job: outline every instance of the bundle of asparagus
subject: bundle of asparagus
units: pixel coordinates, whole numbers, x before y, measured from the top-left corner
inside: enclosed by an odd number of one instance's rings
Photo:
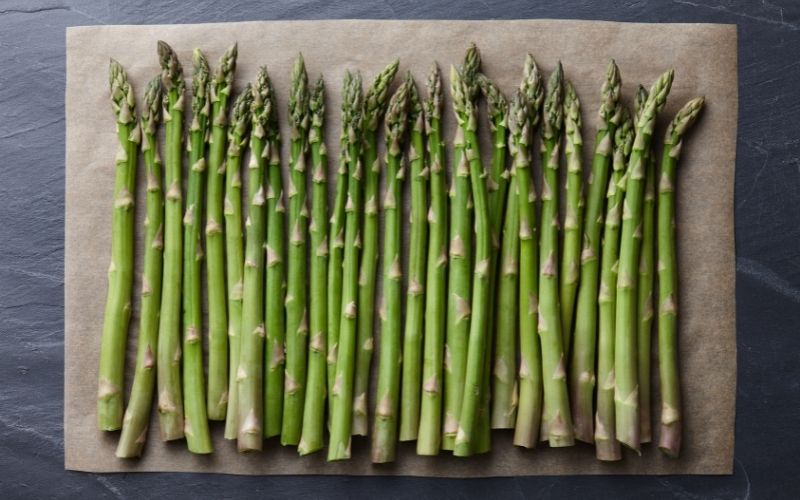
[[[532,55],[525,58],[521,85],[508,99],[481,69],[481,53],[471,44],[461,64],[450,69],[450,85],[456,126],[450,172],[449,209],[446,182],[442,78],[435,63],[427,79],[427,97],[421,97],[410,71],[391,93],[399,61],[387,64],[364,93],[359,72],[346,72],[343,87],[341,147],[332,206],[328,207],[325,89],[321,75],[311,89],[302,55],[294,62],[289,102],[290,156],[282,165],[277,95],[265,67],[236,97],[230,110],[238,46],[227,49],[213,75],[201,50],[193,52],[192,101],[187,143],[188,187],[182,200],[185,80],[178,56],[165,42],[158,42],[161,75],[147,85],[141,117],[136,117],[134,93],[123,68],[113,60],[109,74],[119,145],[114,195],[112,254],[99,372],[98,428],[122,431],[116,455],[133,458],[143,453],[155,381],[162,440],[185,438],[191,453],[212,453],[211,421],[226,419],[225,438],[237,440],[239,452],[261,451],[264,438],[276,436],[304,456],[324,449],[327,412],[328,461],[350,458],[352,435],[372,435],[372,461],[378,463],[395,461],[398,441],[416,441],[417,454],[467,456],[490,451],[492,429],[514,429],[514,445],[533,449],[541,439],[553,447],[571,446],[575,439],[594,444],[599,460],[621,460],[621,444],[638,452],[651,437],[651,328],[657,307],[660,394],[659,447],[669,457],[679,456],[682,437],[677,341],[676,167],[684,136],[703,108],[702,97],[688,102],[668,126],[659,169],[653,138],[674,77],[668,70],[647,90],[640,86],[633,114],[622,103],[620,70],[612,59],[603,82],[591,168],[584,174],[581,104],[559,61],[547,82]],[[123,419],[123,374],[133,275],[133,212],[137,158],[140,147],[147,175],[144,266],[135,377]],[[368,414],[375,306],[380,316],[377,390],[371,427]],[[478,130],[485,125],[492,136],[491,164],[483,166]],[[406,183],[410,205],[406,256],[402,207]],[[203,319],[202,258],[206,258],[207,323]],[[163,173],[157,139],[162,115],[165,128]],[[534,131],[539,127],[540,161],[534,161]],[[542,172],[541,193],[534,187],[536,165]],[[205,330],[209,349],[205,367],[202,347]],[[481,123],[480,103],[487,106],[487,123]],[[285,167],[289,181],[284,199],[282,176]],[[379,268],[383,290],[376,294]],[[379,158],[382,134],[386,158]],[[205,253],[200,226],[205,223]]]

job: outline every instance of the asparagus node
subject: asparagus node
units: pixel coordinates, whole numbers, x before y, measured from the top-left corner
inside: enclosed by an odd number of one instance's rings
[[[614,144],[614,136],[621,117],[621,109],[618,105],[621,84],[619,70],[612,59],[607,66],[606,78],[601,89],[601,103],[591,171],[587,179],[585,212],[583,218],[583,244],[580,257],[580,278],[577,297],[573,338],[570,361],[570,384],[571,406],[576,439],[589,443],[594,442],[593,408],[596,380],[595,362],[597,350],[597,325],[600,240],[604,207]]]
[[[657,223],[658,273],[658,332],[660,392],[662,401],[659,424],[659,449],[668,457],[679,457],[682,433],[682,416],[680,390],[680,377],[678,369],[677,308],[678,277],[675,229],[675,201],[676,169],[683,143],[683,137],[696,120],[704,104],[704,98],[700,97],[689,101],[677,114],[670,124],[665,137],[663,154],[661,164],[661,176],[658,183]]]
[[[500,323],[500,317],[495,318],[495,310],[499,303],[497,291],[500,273],[498,266],[502,254],[500,232],[503,225],[510,173],[507,169],[508,158],[507,143],[508,130],[506,125],[508,106],[506,98],[493,82],[482,74],[478,74],[476,80],[487,103],[489,118],[489,127],[492,134],[492,159],[486,182],[488,198],[492,249],[490,261],[490,297],[489,324]],[[490,406],[490,392],[492,385],[492,369],[495,359],[491,356],[494,340],[492,333],[494,329],[489,329],[486,339],[486,355],[484,359],[482,398],[478,412],[477,440],[475,447],[476,454],[489,451],[491,443],[492,416]],[[507,330],[511,327],[511,339],[516,325],[516,311],[512,310],[505,318],[512,318],[510,326],[506,320],[504,335],[508,337]]]
[[[358,280],[358,307],[356,353],[352,430],[353,435],[368,435],[368,396],[370,369],[373,352],[374,338],[376,273],[378,258],[378,204],[380,173],[380,163],[377,146],[379,125],[387,106],[389,88],[397,72],[399,61],[395,60],[386,66],[376,77],[364,96],[363,139],[362,161],[365,169],[364,185],[363,230],[361,237],[361,259]]]
[[[160,311],[157,362],[158,405],[161,436],[164,441],[184,438],[184,415],[181,385],[181,325],[182,247],[182,152],[185,85],[182,68],[176,54],[165,42],[158,42],[158,49],[161,66],[161,77],[164,90],[162,101],[165,130],[165,178],[166,194],[164,224],[164,257],[162,277],[162,299]]]
[[[477,109],[475,101],[478,88],[473,74],[466,64],[461,73],[455,68],[451,68],[451,83],[455,112],[459,128],[463,130],[465,141],[464,157],[469,162],[470,184],[474,203],[475,221],[475,264],[472,289],[472,307],[463,398],[454,450],[454,456],[469,456],[475,451],[476,427],[483,388],[484,357],[486,353],[486,339],[488,332],[491,248],[490,211],[485,180],[486,173],[482,167],[477,130]],[[469,50],[477,61],[475,68],[479,67],[479,57],[474,44]]]
[[[225,169],[225,153],[227,146],[228,109],[232,89],[238,49],[234,43],[222,56],[211,80],[210,89],[211,110],[206,189],[205,231],[206,275],[208,318],[208,392],[207,396],[208,416],[210,420],[226,420],[225,439],[236,439],[238,426],[238,395],[235,370],[238,365],[238,330],[229,330],[226,299],[223,197]]]
[[[162,165],[158,150],[157,129],[161,116],[161,97],[162,88],[159,76],[149,82],[145,92],[143,109],[140,119],[140,128],[142,132],[141,150],[148,178],[146,203],[144,268],[142,280],[141,303],[135,372],[129,400],[122,423],[122,430],[115,455],[120,458],[134,458],[142,455],[149,425],[155,380],[155,356],[157,345],[163,258],[163,223],[164,203],[161,183]]]
[[[565,358],[569,356],[571,345],[576,296],[580,277],[580,263],[584,201],[583,196],[583,170],[582,159],[583,145],[581,129],[582,123],[580,101],[571,82],[565,80],[563,102],[566,167],[567,171],[565,214],[563,225],[563,248],[561,256],[560,291],[560,304],[563,342]]]
[[[205,155],[210,110],[209,93],[209,66],[206,58],[199,49],[195,49],[193,56],[192,120],[189,130],[188,153],[190,168],[189,172],[186,205],[184,216],[183,279],[183,383],[185,419],[184,426],[187,445],[191,452],[202,454],[212,453],[213,449],[209,432],[203,362],[202,327],[202,302],[201,269],[203,254],[201,240],[202,191],[204,187]]]
[[[627,160],[632,148],[634,136],[634,126],[630,113],[617,104],[620,123],[615,131],[612,165],[613,170],[607,188],[607,207],[605,215],[602,239],[600,277],[600,282],[597,301],[598,305],[598,366],[597,373],[598,381],[594,436],[597,459],[604,461],[616,461],[622,458],[620,445],[616,438],[614,391],[615,385],[614,354],[614,340],[616,316],[617,278],[620,238],[619,238],[621,214],[625,192],[625,178],[627,166]]]
[[[101,344],[97,401],[97,419],[99,429],[105,431],[117,430],[121,427],[123,414],[123,395],[125,364],[125,352],[130,315],[133,279],[136,170],[138,148],[141,141],[141,129],[136,119],[135,96],[124,68],[113,58],[110,63],[109,78],[111,101],[116,120],[116,130],[119,146],[115,161],[116,165],[112,222],[112,255],[108,273],[108,287]]]
[[[663,108],[673,80],[673,70],[664,73],[653,85],[636,124],[636,131],[629,162],[629,170],[626,182],[626,194],[623,209],[617,289],[615,339],[615,408],[617,440],[638,453],[640,452],[639,395],[637,356],[637,281],[642,232],[642,210],[647,159],[657,114]]]
[[[246,237],[245,259],[243,269],[243,282],[242,327],[239,339],[241,347],[239,365],[236,369],[240,404],[239,412],[241,423],[238,433],[238,449],[242,452],[261,450],[263,436],[262,425],[263,340],[265,335],[264,314],[265,259],[264,251],[266,220],[266,197],[264,188],[266,164],[272,153],[271,148],[275,147],[270,130],[273,100],[271,83],[266,67],[261,67],[254,86],[249,87],[249,118],[251,122],[250,147],[250,157],[247,167],[247,188],[246,201],[248,208],[247,218],[245,223]]]
[[[268,438],[280,435],[282,426],[286,328],[285,309],[286,278],[285,274],[286,242],[285,219],[286,208],[283,191],[281,160],[281,139],[277,100],[273,90],[269,92],[271,105],[268,134],[270,144],[269,151],[266,198],[267,226],[265,272],[265,309],[266,343],[264,363],[265,369],[263,427],[264,437]]]
[[[396,453],[397,431],[397,417],[401,372],[402,320],[401,316],[402,296],[402,270],[400,261],[402,230],[402,184],[403,180],[402,157],[402,144],[409,119],[408,112],[408,95],[413,83],[409,75],[391,98],[385,117],[386,165],[386,188],[383,204],[384,218],[383,277],[383,293],[380,313],[381,321],[380,330],[381,340],[379,357],[378,383],[372,444],[372,463],[385,463],[394,461]]]
[[[543,389],[544,393],[543,438],[549,440],[551,448],[574,445],[574,436],[566,380],[566,364],[559,308],[558,267],[558,174],[561,138],[564,119],[563,99],[564,95],[562,67],[560,63],[549,79],[544,107],[544,118],[541,130],[542,142],[541,148],[543,172],[542,205],[539,264],[539,301],[538,330],[542,347]]]
[[[328,164],[327,153],[323,133],[323,127],[325,110],[323,78],[320,76],[311,92],[309,100],[310,126],[307,139],[311,149],[312,179],[312,203],[310,229],[312,253],[310,267],[310,336],[308,354],[307,389],[305,396],[302,433],[298,448],[299,455],[305,455],[321,450],[324,444],[323,435],[325,411],[326,385],[326,342],[328,321],[327,316],[327,266],[328,262],[327,187],[326,180]]]
[[[307,208],[306,167],[306,154],[308,150],[307,133],[310,123],[308,78],[302,55],[294,62],[289,105],[289,121],[291,130],[290,163],[290,182],[287,189],[289,208],[288,226],[290,231],[287,267],[286,318],[286,361],[284,379],[284,393],[281,441],[282,445],[297,445],[301,435],[306,382],[308,325],[307,282],[307,245],[309,213]]]
[[[472,289],[473,226],[470,207],[471,202],[470,168],[465,151],[466,143],[464,129],[458,126],[453,141],[452,173],[450,194],[451,202],[450,222],[449,265],[447,300],[447,316],[444,361],[445,375],[445,412],[443,428],[442,449],[453,451],[458,431],[464,393],[468,346],[470,331]],[[467,52],[463,66],[463,73],[474,79],[477,74],[479,61],[476,49],[472,46]],[[403,436],[401,428],[401,441]],[[405,379],[403,385],[405,391]]]
[[[435,406],[431,405],[433,398],[422,399],[422,424],[419,435],[419,445],[427,440],[426,433],[435,432],[436,454],[441,446],[444,350],[446,317],[447,273],[447,204],[444,168],[444,145],[441,133],[441,115],[442,99],[441,76],[438,66],[434,63],[428,76],[427,83],[428,96],[423,105],[423,113],[427,138],[428,168],[430,185],[430,204],[427,214],[428,240],[426,270],[424,337],[426,358],[425,363],[433,369],[424,371],[436,377],[439,390]],[[437,423],[435,427],[427,431],[426,412],[432,411]],[[429,380],[430,376],[423,375],[424,379]]]
[[[345,206],[347,198],[348,177],[347,166],[347,137],[343,129],[340,139],[340,152],[338,162],[335,196],[330,218],[329,231],[330,251],[327,282],[328,297],[327,306],[328,329],[327,348],[327,382],[328,404],[328,422],[329,426],[333,410],[333,401],[331,397],[336,371],[336,365],[342,305],[343,262],[345,231]]]
[[[328,461],[347,459],[350,457],[351,443],[354,363],[356,354],[358,283],[358,268],[360,240],[361,181],[363,173],[360,157],[361,153],[363,106],[363,99],[361,77],[359,73],[353,75],[347,72],[344,81],[342,113],[342,125],[346,140],[348,175],[348,197],[345,207],[345,242],[343,260],[343,276],[341,317],[334,384],[331,391],[333,402],[328,451]]]

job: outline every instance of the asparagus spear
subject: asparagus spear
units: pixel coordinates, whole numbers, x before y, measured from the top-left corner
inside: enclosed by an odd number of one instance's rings
[[[450,194],[452,210],[450,216],[450,268],[448,278],[447,315],[444,364],[445,372],[445,416],[443,430],[442,448],[446,450],[454,450],[463,400],[470,326],[472,285],[470,276],[472,272],[473,231],[470,207],[471,203],[470,173],[468,160],[465,154],[465,135],[462,127],[457,127],[453,143],[452,173]],[[477,75],[480,59],[473,45],[466,53],[462,71],[472,79]],[[404,378],[403,388],[405,393],[406,382]],[[415,428],[412,439],[417,436]],[[403,431],[401,427],[401,441],[403,438]]]
[[[427,198],[429,169],[426,164],[424,135],[425,121],[423,106],[415,84],[412,79],[409,90],[408,118],[411,125],[409,150],[411,189],[410,240],[407,266],[409,275],[406,303],[405,340],[417,336],[410,353],[422,343],[422,382],[417,448],[418,455],[437,455],[440,448],[441,430],[441,401],[442,393],[441,370],[443,359],[443,337],[423,336],[425,329],[424,315],[427,260],[427,222],[428,202]]]
[[[397,413],[400,388],[401,341],[402,327],[401,309],[402,301],[402,274],[400,260],[402,221],[402,143],[408,120],[408,92],[414,84],[410,74],[390,99],[385,118],[386,162],[386,190],[383,203],[384,216],[383,281],[383,293],[380,314],[381,318],[378,384],[372,445],[372,462],[383,463],[394,461],[397,437]]]
[[[597,303],[599,268],[600,241],[603,213],[613,150],[614,135],[620,120],[620,109],[617,105],[620,94],[620,74],[615,62],[610,60],[601,92],[600,120],[595,140],[595,146],[591,170],[587,183],[586,205],[583,220],[583,247],[581,253],[581,267],[576,309],[573,343],[570,366],[570,384],[571,406],[576,439],[590,443],[594,442],[593,415],[597,329]]]
[[[157,362],[158,403],[161,436],[164,441],[179,439],[184,436],[184,416],[181,386],[181,340],[180,325],[181,321],[182,249],[182,199],[181,188],[184,99],[185,87],[182,68],[176,54],[165,42],[158,41],[158,46],[161,68],[161,76],[164,92],[162,100],[165,129],[165,186],[167,186],[164,222],[164,256],[162,280],[162,299],[160,311]]]
[[[158,150],[157,127],[161,117],[162,86],[159,76],[148,82],[144,97],[144,105],[140,120],[142,135],[141,148],[147,174],[147,193],[145,227],[145,249],[141,299],[141,308],[134,380],[122,424],[122,430],[115,455],[120,458],[141,457],[149,425],[155,376],[155,354],[157,346],[158,322],[161,297],[161,274],[163,262],[163,221],[164,203],[161,183],[162,165]]]
[[[237,438],[239,452],[261,450],[262,423],[260,419],[262,408],[261,377],[262,364],[263,332],[257,328],[246,330],[242,330],[241,319],[233,319],[237,313],[231,306],[236,302],[236,307],[243,306],[243,285],[244,257],[242,253],[241,270],[237,265],[237,257],[228,252],[228,307],[230,314],[231,328],[236,328],[241,333],[238,340],[239,363],[236,369],[238,400],[238,416],[239,422]],[[234,101],[228,136],[225,213],[226,221],[226,248],[234,252],[241,251],[241,179],[239,174],[241,167],[241,152],[248,139],[248,133],[251,122],[251,108],[253,104],[254,93],[250,83]],[[240,278],[234,277],[235,281],[230,276],[233,268],[238,270]]]
[[[247,197],[248,212],[245,224],[246,232],[246,244],[243,274],[243,292],[242,325],[240,339],[240,364],[236,368],[237,376],[241,382],[239,398],[240,402],[250,401],[253,406],[240,408],[240,415],[246,415],[246,424],[239,428],[238,447],[240,451],[261,450],[263,433],[260,419],[262,415],[263,339],[265,335],[264,317],[264,249],[266,221],[264,179],[267,162],[275,145],[270,139],[270,122],[272,110],[272,88],[266,67],[261,67],[254,86],[250,87],[250,117],[251,121],[250,148],[250,158],[247,168]]]
[[[327,153],[323,135],[323,125],[325,108],[324,99],[324,81],[320,75],[311,93],[309,103],[311,125],[308,134],[308,141],[311,151],[312,173],[312,207],[310,228],[312,253],[310,271],[310,327],[311,335],[309,343],[307,380],[308,388],[305,395],[302,432],[298,450],[302,456],[322,449],[326,391],[327,282],[328,245],[327,232],[327,191],[326,176],[328,166]]]
[[[116,118],[116,132],[120,144],[116,157],[116,167],[112,224],[112,258],[108,273],[108,287],[102,336],[97,399],[97,410],[98,428],[105,431],[117,430],[121,427],[123,412],[123,395],[125,364],[125,352],[130,315],[133,275],[134,219],[135,215],[134,206],[136,179],[137,153],[141,137],[141,130],[136,118],[134,93],[125,71],[119,63],[112,59],[110,63],[109,78],[112,107]]]
[[[617,440],[639,453],[640,447],[639,407],[637,360],[637,279],[642,231],[641,225],[645,170],[645,166],[657,114],[663,108],[672,83],[673,70],[666,72],[654,83],[636,125],[636,132],[629,162],[629,170],[626,182],[626,195],[623,209],[617,289],[615,339],[615,408]]]
[[[278,116],[278,107],[275,93],[269,80],[271,108],[267,134],[270,142],[266,197],[267,229],[265,271],[265,318],[266,332],[264,400],[264,437],[280,436],[282,425],[285,354],[284,348],[285,338],[285,294],[286,290],[285,273],[285,207],[282,183],[280,128]]]
[[[348,172],[348,197],[345,207],[345,241],[343,263],[342,310],[338,346],[335,378],[331,393],[333,404],[329,439],[328,460],[342,460],[350,457],[353,392],[353,380],[357,330],[356,326],[358,291],[358,267],[360,240],[361,181],[363,173],[360,159],[362,135],[363,99],[361,77],[359,72],[352,76],[349,72],[345,74],[342,111],[342,125],[346,140]]]
[[[511,241],[503,242],[506,246],[501,251],[501,238],[500,231],[504,224],[504,215],[509,215],[506,211],[510,172],[507,168],[508,159],[507,142],[508,131],[507,126],[508,101],[496,85],[484,75],[478,74],[477,81],[488,106],[489,123],[492,134],[492,160],[487,182],[492,249],[490,263],[490,324],[497,324],[497,338],[502,337],[502,347],[509,348],[508,338],[512,339],[509,347],[515,348],[514,336],[516,327],[516,306],[513,297],[516,297],[516,264],[506,269],[498,269],[498,264],[509,244],[512,249],[519,244],[515,231]],[[492,369],[495,359],[488,353],[484,358],[482,400],[479,409],[476,452],[480,453],[488,451],[490,446],[492,419],[490,412],[490,391],[492,384]],[[503,311],[495,308],[503,307],[499,296],[503,291],[497,292],[498,283],[506,285],[505,295],[512,298],[511,310]],[[491,353],[495,341],[491,334],[494,329],[490,329],[487,337],[486,352]],[[514,427],[507,423],[505,428]],[[515,206],[511,212],[517,211]]]
[[[582,123],[579,99],[571,82],[565,81],[564,104],[565,151],[567,174],[563,244],[560,280],[560,301],[563,342],[565,357],[569,355],[571,347],[573,322],[575,310],[575,303],[580,273],[580,262],[584,200],[583,195],[583,171],[582,160],[583,144],[581,131]]]
[[[615,382],[614,369],[614,340],[616,301],[617,293],[616,284],[620,241],[619,237],[621,214],[625,192],[625,172],[634,137],[634,127],[632,118],[629,112],[617,104],[615,115],[619,116],[620,123],[615,131],[613,161],[613,170],[607,188],[607,205],[602,238],[600,278],[598,297],[598,366],[597,375],[599,382],[597,393],[597,406],[595,420],[594,438],[597,458],[603,461],[616,461],[622,458],[619,443],[616,438],[614,395]]]
[[[428,97],[424,104],[423,114],[425,119],[427,139],[428,165],[430,177],[430,207],[427,214],[428,234],[425,304],[424,337],[426,352],[430,352],[434,375],[439,382],[439,394],[436,407],[432,408],[439,422],[435,429],[437,446],[441,444],[441,406],[442,370],[444,359],[445,323],[446,319],[447,227],[447,198],[443,165],[444,159],[444,144],[441,133],[441,117],[442,99],[441,76],[438,66],[433,64],[427,80]],[[424,399],[422,403],[424,414],[426,404]]]
[[[565,372],[565,358],[559,306],[558,275],[558,175],[561,136],[564,118],[563,99],[563,71],[560,63],[549,79],[544,107],[544,122],[541,130],[542,142],[541,148],[543,172],[542,203],[539,266],[539,294],[540,306],[538,320],[538,329],[542,347],[543,386],[544,392],[543,438],[548,439],[551,447],[571,446],[574,442],[574,433],[570,414]]]
[[[327,311],[328,324],[327,353],[327,379],[328,405],[328,418],[329,424],[333,409],[333,399],[331,395],[335,377],[339,335],[342,307],[341,301],[343,276],[344,230],[345,206],[347,195],[347,139],[344,129],[340,137],[340,152],[338,162],[336,187],[329,227],[330,255],[329,259],[327,285],[328,294]]]
[[[238,396],[235,369],[238,365],[238,330],[229,330],[226,302],[225,266],[223,224],[223,192],[225,169],[225,153],[227,145],[228,105],[232,88],[238,50],[235,43],[222,56],[212,78],[210,88],[211,114],[210,122],[211,130],[208,149],[208,167],[206,191],[206,224],[205,228],[208,317],[208,416],[210,420],[226,420],[225,439],[236,439],[238,426]]]
[[[384,68],[375,78],[364,96],[363,125],[363,163],[365,167],[364,190],[364,214],[363,231],[361,240],[362,250],[358,281],[358,305],[356,361],[354,391],[352,431],[353,435],[366,435],[368,431],[367,408],[370,368],[373,350],[374,309],[378,252],[378,207],[380,164],[378,157],[377,142],[379,123],[386,109],[389,87],[398,69],[399,62],[395,60]]]
[[[187,192],[186,208],[184,216],[183,281],[183,384],[185,417],[184,426],[188,449],[194,453],[207,454],[213,451],[208,424],[201,335],[202,327],[202,305],[201,266],[203,255],[201,240],[202,191],[204,186],[205,157],[210,107],[208,91],[209,85],[209,66],[206,58],[199,49],[194,49],[193,56],[192,120],[189,130],[188,155],[190,167]]]
[[[680,391],[680,380],[678,368],[677,329],[677,259],[675,235],[675,201],[676,169],[682,147],[684,135],[696,120],[704,104],[704,98],[700,97],[689,101],[677,114],[668,127],[664,142],[664,149],[661,164],[661,176],[658,183],[658,271],[659,281],[658,298],[659,310],[658,323],[659,377],[662,402],[660,416],[659,449],[668,456],[676,457],[680,454],[682,421]]]
[[[651,382],[651,352],[653,312],[654,266],[655,214],[655,154],[651,148],[647,161],[642,223],[642,243],[639,267],[639,280],[637,314],[638,337],[637,344],[637,358],[638,376],[640,387],[639,393],[640,415],[640,439],[642,443],[650,443],[652,438],[651,425]]]
[[[482,166],[477,131],[477,114],[476,97],[478,88],[473,74],[465,67],[462,74],[453,67],[451,71],[451,83],[455,112],[459,127],[463,130],[465,141],[464,155],[469,163],[470,171],[470,185],[474,202],[476,239],[475,244],[475,264],[472,289],[472,312],[467,353],[467,366],[465,376],[464,392],[454,450],[454,456],[468,456],[474,452],[475,434],[479,407],[482,397],[483,385],[484,358],[486,354],[486,339],[488,328],[490,283],[491,238],[488,197],[484,178],[486,174]],[[474,52],[475,68],[479,68],[480,60],[476,47],[472,45],[469,51]]]
[[[514,445],[530,448],[537,445],[542,413],[542,366],[540,341],[537,333],[538,313],[538,244],[535,201],[536,194],[533,182],[531,151],[533,129],[539,124],[544,92],[543,77],[533,57],[528,53],[524,68],[524,76],[518,95],[514,98],[509,115],[510,146],[517,185],[517,193],[519,208],[519,238],[520,242],[519,273],[519,333],[520,355],[519,380],[519,400],[515,426]]]
[[[297,445],[301,435],[307,361],[308,315],[307,306],[307,260],[308,212],[306,198],[306,173],[307,133],[310,121],[308,78],[303,58],[300,54],[293,65],[289,110],[289,121],[291,129],[290,164],[290,182],[287,190],[289,206],[289,247],[287,267],[288,272],[286,302],[286,363],[284,379],[284,395],[281,440],[282,445]]]

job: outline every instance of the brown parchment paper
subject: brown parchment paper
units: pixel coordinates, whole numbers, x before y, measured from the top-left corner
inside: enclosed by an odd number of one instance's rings
[[[733,196],[737,115],[736,26],[701,24],[650,24],[540,20],[536,21],[300,21],[158,26],[99,26],[67,29],[65,296],[65,469],[100,472],[173,471],[248,474],[324,474],[465,477],[569,474],[730,474],[733,460],[736,367]],[[413,443],[401,443],[395,464],[371,465],[367,438],[354,438],[352,461],[327,464],[320,453],[304,458],[270,440],[261,454],[238,455],[233,444],[222,439],[222,424],[213,424],[215,451],[212,456],[193,456],[182,442],[161,443],[154,415],[143,459],[125,461],[114,457],[118,433],[100,433],[96,428],[95,401],[99,348],[109,255],[114,157],[117,145],[108,97],[107,70],[110,56],[120,61],[127,69],[139,97],[147,80],[157,74],[156,40],[160,38],[171,44],[181,56],[187,80],[191,77],[191,49],[202,47],[214,65],[228,44],[239,41],[236,90],[255,78],[259,65],[268,64],[279,98],[284,128],[291,61],[302,50],[312,80],[323,71],[327,84],[326,140],[331,152],[330,176],[333,180],[339,133],[340,83],[345,69],[361,69],[366,85],[389,60],[400,57],[401,73],[411,69],[424,93],[424,79],[433,60],[437,60],[446,74],[450,64],[458,64],[468,43],[474,40],[483,54],[483,70],[508,94],[519,82],[525,52],[532,52],[546,73],[561,59],[582,100],[586,163],[588,167],[596,127],[599,92],[608,59],[614,57],[620,66],[628,104],[638,83],[649,85],[665,68],[675,68],[675,82],[656,134],[660,144],[665,123],[684,102],[697,95],[706,95],[707,108],[684,148],[679,176],[680,344],[685,415],[683,453],[679,460],[669,460],[648,444],[640,458],[628,452],[622,462],[611,464],[596,461],[592,447],[581,443],[572,448],[524,450],[512,447],[510,431],[494,431],[492,453],[467,459],[415,456]],[[126,395],[131,383],[139,307],[136,303],[131,326]],[[141,223],[144,213],[144,174],[140,168],[137,215]],[[137,226],[137,282],[141,276],[141,226]],[[447,137],[452,138],[453,119],[448,97],[445,115]],[[489,153],[489,142],[484,133],[484,154]]]

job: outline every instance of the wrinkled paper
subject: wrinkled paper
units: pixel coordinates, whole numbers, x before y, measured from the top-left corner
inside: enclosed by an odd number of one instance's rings
[[[465,477],[576,474],[727,474],[732,473],[736,374],[734,225],[733,198],[737,120],[737,33],[734,25],[686,24],[650,24],[543,20],[535,21],[288,21],[193,25],[76,27],[67,30],[65,305],[65,469],[100,472],[182,471],[245,474],[319,474]],[[680,272],[680,355],[685,415],[683,452],[678,460],[667,459],[650,443],[639,457],[627,451],[621,463],[597,462],[592,446],[580,443],[571,448],[524,450],[511,445],[511,431],[493,431],[492,453],[460,460],[445,452],[437,457],[416,457],[414,443],[400,443],[395,464],[371,465],[368,438],[353,438],[353,460],[326,464],[324,451],[305,458],[269,439],[262,454],[239,455],[234,443],[223,440],[223,424],[212,423],[215,451],[211,456],[192,456],[182,442],[161,443],[154,415],[144,455],[140,460],[118,460],[114,454],[119,433],[101,433],[96,426],[97,373],[110,244],[116,139],[107,82],[109,57],[119,60],[127,70],[140,101],[146,82],[159,72],[155,41],[166,40],[179,53],[188,82],[191,77],[191,50],[202,47],[214,67],[228,45],[239,42],[236,91],[255,78],[259,65],[267,65],[278,93],[284,138],[289,136],[285,118],[291,63],[301,50],[312,81],[323,72],[327,83],[326,141],[330,151],[329,190],[333,190],[339,135],[340,86],[345,69],[360,69],[366,86],[385,64],[399,57],[401,74],[411,70],[424,96],[424,80],[434,59],[447,77],[449,65],[459,63],[469,42],[476,42],[483,56],[483,69],[509,96],[520,80],[525,54],[530,51],[548,74],[560,59],[582,102],[585,168],[590,165],[601,87],[609,58],[615,58],[622,72],[624,101],[629,105],[639,82],[649,86],[664,69],[675,68],[675,81],[656,133],[659,145],[667,122],[688,99],[705,94],[707,106],[685,145],[679,170],[677,219]],[[141,275],[145,175],[140,165],[137,199],[137,283]],[[132,380],[138,313],[138,282],[135,309],[130,328],[126,395]],[[453,139],[453,120],[449,95],[444,109],[446,138]],[[657,380],[654,380],[653,417],[658,418]],[[490,153],[489,134],[483,133],[483,154]]]

